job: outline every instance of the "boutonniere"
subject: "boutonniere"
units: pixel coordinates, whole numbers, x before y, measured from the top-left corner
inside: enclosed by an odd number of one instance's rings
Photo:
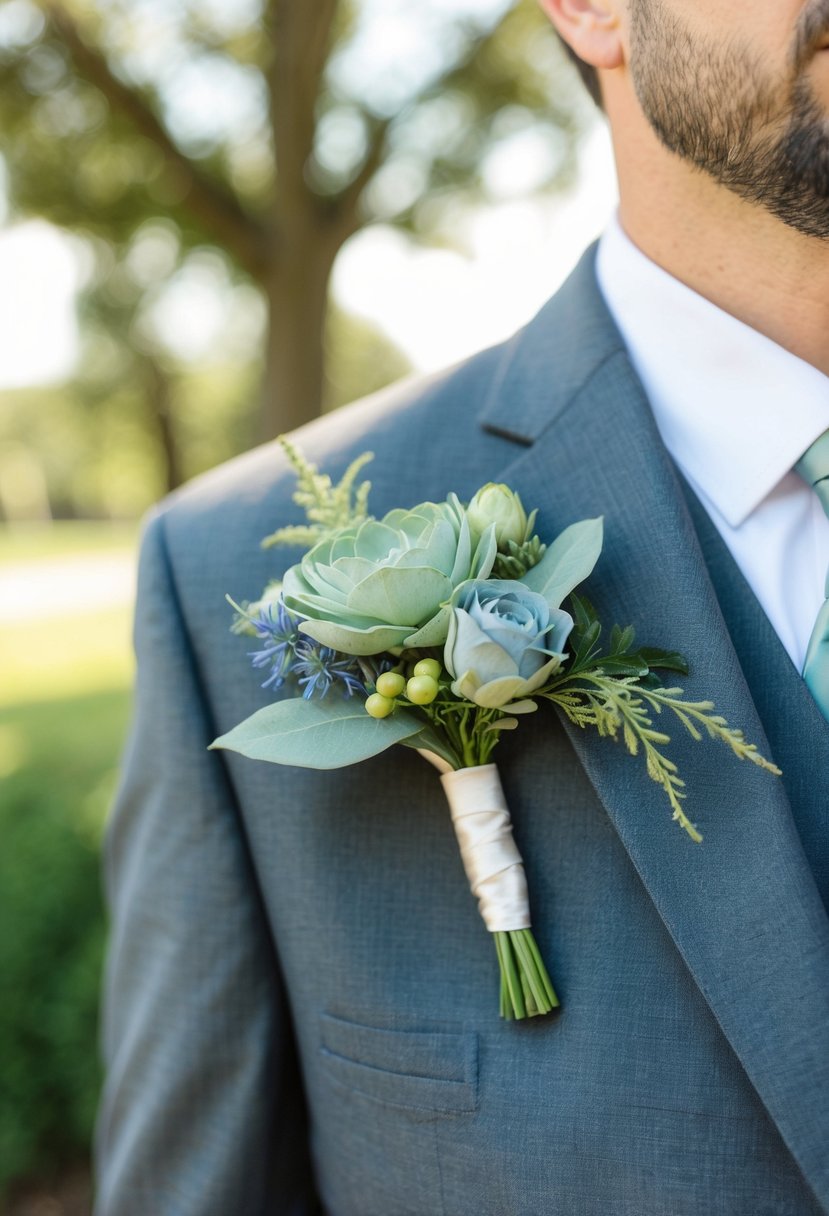
[[[415,749],[439,771],[470,885],[494,942],[500,969],[500,1013],[518,1019],[549,1012],[560,1003],[531,930],[527,885],[493,755],[501,737],[547,700],[581,729],[591,728],[644,758],[649,776],[662,787],[678,825],[698,844],[702,838],[682,807],[687,794],[675,764],[666,753],[670,737],[653,722],[668,711],[697,742],[706,735],[727,745],[735,755],[778,775],[780,771],[706,702],[685,701],[681,688],[664,684],[661,673],[688,673],[682,654],[637,645],[633,628],[614,626],[602,647],[602,627],[588,599],[575,590],[591,575],[602,549],[602,519],[576,522],[547,544],[535,533],[536,510],[527,514],[518,494],[505,485],[486,484],[465,506],[453,493],[443,502],[396,509],[377,520],[368,514],[369,482],[355,483],[370,453],[357,459],[336,486],[283,438],[282,445],[299,478],[294,500],[306,511],[307,524],[280,529],[262,543],[303,545],[308,552],[254,604],[236,605],[235,630],[260,639],[252,664],[267,675],[263,686],[291,694],[258,711],[210,745],[273,763],[328,769],[354,764],[399,744]]]

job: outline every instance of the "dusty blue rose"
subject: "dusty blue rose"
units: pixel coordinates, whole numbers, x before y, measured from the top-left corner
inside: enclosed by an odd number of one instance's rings
[[[445,665],[454,679],[453,692],[484,707],[498,708],[531,695],[553,675],[564,658],[563,650],[574,622],[565,610],[551,607],[544,596],[513,580],[476,580],[458,588],[452,600],[452,614],[444,653]]]

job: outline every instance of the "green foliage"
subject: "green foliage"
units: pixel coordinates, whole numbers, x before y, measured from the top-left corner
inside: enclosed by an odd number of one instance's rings
[[[536,534],[529,537],[519,544],[512,540],[507,540],[505,546],[506,552],[498,552],[491,576],[496,579],[523,580],[528,571],[538,565],[542,559],[547,547]]]
[[[285,436],[279,436],[279,442],[297,475],[297,488],[292,496],[294,502],[304,510],[309,524],[302,526],[289,526],[281,528],[263,540],[262,545],[267,548],[279,545],[299,545],[309,548],[326,536],[350,525],[358,525],[368,519],[367,506],[371,483],[366,481],[355,487],[356,479],[363,467],[373,459],[373,453],[365,452],[352,461],[339,483],[333,484],[329,475],[320,473]]]
[[[577,522],[565,529],[547,549],[539,563],[528,572],[523,581],[532,590],[544,596],[551,606],[560,605],[573,589],[588,578],[600,556],[603,542],[603,518]]]
[[[332,769],[357,763],[375,755],[419,732],[423,723],[403,710],[381,721],[367,715],[364,701],[358,697],[351,699],[306,700],[300,697],[277,702],[261,709],[225,735],[215,740],[211,747],[233,750],[252,759],[318,769]]]
[[[675,763],[659,749],[670,743],[670,736],[654,726],[654,718],[664,710],[672,712],[695,741],[701,741],[704,734],[727,745],[739,759],[748,760],[778,777],[781,771],[759,753],[755,744],[748,744],[741,730],[730,727],[711,701],[691,702],[683,699],[683,689],[663,687],[658,675],[659,669],[688,674],[687,662],[681,654],[650,648],[635,649],[634,627],[612,627],[608,652],[603,654],[599,645],[602,629],[591,603],[575,593],[571,597],[575,626],[570,638],[571,658],[564,673],[550,682],[540,694],[559,707],[572,722],[582,729],[593,727],[602,736],[616,740],[620,734],[630,755],[644,754],[648,775],[665,790],[675,820],[697,844],[703,839],[680,805],[687,795]]]
[[[123,691],[46,702],[0,710],[0,767],[3,777],[0,796],[0,924],[0,1057],[3,1061],[3,1083],[0,1087],[0,1196],[13,1178],[36,1172],[42,1175],[87,1157],[100,1080],[97,1021],[101,963],[105,931],[99,864],[100,830],[115,781],[115,765],[127,719],[130,698]]]
[[[412,372],[412,367],[409,361],[393,342],[376,326],[367,320],[349,314],[333,305],[329,310],[326,332],[326,380],[324,406],[326,411],[330,411],[382,389]]]
[[[130,519],[140,515],[168,489],[166,437],[153,410],[148,409],[144,386],[125,375],[115,387],[86,373],[63,385],[0,391],[0,519],[64,517]],[[176,448],[177,480],[190,479],[248,448],[254,441],[261,365],[255,361],[170,370],[167,383]],[[337,310],[331,324],[332,345],[329,375],[338,378],[334,398],[337,404],[371,392],[408,371],[410,367],[393,345],[372,327],[354,323]]]
[[[342,243],[368,223],[389,222],[420,241],[463,244],[469,207],[483,199],[560,186],[572,180],[577,140],[592,111],[535,0],[506,0],[500,14],[460,16],[437,5],[411,10],[408,19],[423,32],[423,53],[410,56],[404,67],[377,57],[367,72],[364,55],[365,11],[353,0],[281,0],[279,40],[273,3],[251,10],[183,1],[159,16],[153,0],[68,0],[48,6],[19,0],[0,6],[0,147],[12,219],[40,215],[76,237],[82,272],[82,371],[73,385],[22,399],[11,411],[21,430],[15,437],[45,475],[50,505],[58,513],[132,514],[189,476],[271,434],[257,416],[295,405],[297,421],[383,386],[408,370],[405,359],[376,330],[327,310],[323,290],[310,306],[296,298],[303,282],[325,282]],[[208,356],[187,354],[163,305],[188,278],[222,297],[231,319]],[[538,137],[537,180],[516,190],[494,181],[492,156],[530,133]],[[37,515],[44,497],[22,492],[6,514]],[[301,372],[325,362],[322,393],[314,376],[279,366],[295,356]],[[211,105],[193,103],[192,88],[211,89]],[[292,250],[300,270],[291,277],[285,250]],[[214,409],[221,387],[227,392],[226,408]],[[199,378],[191,370],[196,363],[211,365]],[[14,463],[21,481],[24,459],[19,452]]]

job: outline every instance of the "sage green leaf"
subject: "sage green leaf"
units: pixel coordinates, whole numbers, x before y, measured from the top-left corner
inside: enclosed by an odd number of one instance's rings
[[[425,648],[441,646],[446,642],[451,618],[451,609],[448,605],[444,605],[433,618],[415,632],[410,634],[404,640],[404,646],[412,648]]]
[[[351,765],[373,756],[419,732],[423,724],[418,718],[401,710],[380,721],[367,715],[362,699],[321,701],[296,698],[271,704],[258,711],[211,744],[210,748],[235,751],[249,758],[280,764],[326,770]]]
[[[463,580],[469,572],[472,556],[472,540],[468,520],[464,514],[458,539],[457,550],[453,567],[450,574],[453,587]]]
[[[603,517],[577,522],[564,530],[548,548],[541,561],[524,576],[525,585],[544,596],[551,608],[558,608],[567,595],[590,575],[600,555],[603,541]]]
[[[434,606],[449,598],[452,592],[452,584],[448,577],[439,571],[424,565],[419,568],[383,567],[376,568],[351,590],[346,601],[346,611],[373,616],[375,620],[394,626],[409,626],[406,632],[411,633],[411,622],[425,622],[434,614]]]
[[[356,537],[355,548],[358,558],[365,558],[372,562],[377,562],[383,558],[399,543],[397,535],[394,529],[383,523],[375,520],[370,520],[361,527]]]
[[[369,656],[382,653],[394,647],[402,646],[408,632],[408,626],[377,625],[365,628],[358,628],[326,620],[306,620],[300,624],[299,631],[326,646],[353,656]]]
[[[472,560],[471,577],[475,579],[485,579],[489,577],[497,555],[497,545],[495,524],[491,524],[481,537],[475,550]]]

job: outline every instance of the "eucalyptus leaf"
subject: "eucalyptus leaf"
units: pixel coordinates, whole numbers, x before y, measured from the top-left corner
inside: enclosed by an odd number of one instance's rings
[[[362,700],[331,701],[297,698],[281,701],[264,707],[212,743],[210,748],[232,750],[250,758],[280,764],[326,770],[348,766],[373,756],[419,732],[423,722],[401,709],[383,720],[372,719],[366,711]]]
[[[552,608],[558,608],[566,597],[591,574],[600,555],[603,541],[603,517],[578,522],[565,529],[549,547],[540,562],[526,574],[523,581],[532,590],[542,594]]]

